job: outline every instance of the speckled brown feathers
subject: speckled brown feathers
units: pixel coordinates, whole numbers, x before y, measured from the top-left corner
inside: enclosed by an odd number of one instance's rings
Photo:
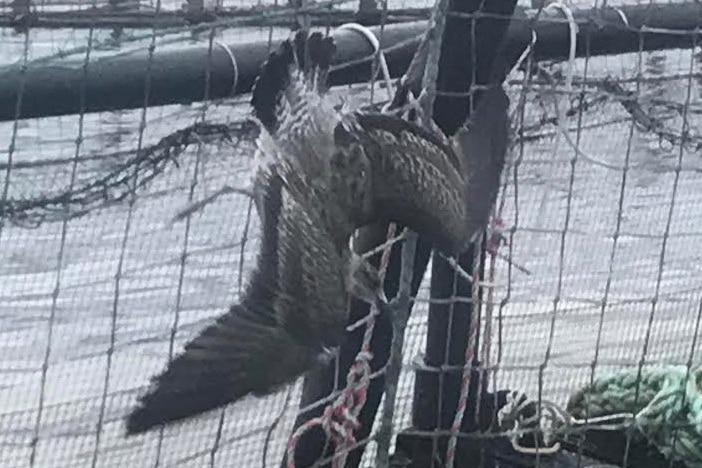
[[[338,346],[346,324],[347,257],[320,226],[319,212],[313,209],[304,209],[290,193],[271,184],[262,201],[264,226],[258,262],[241,301],[185,346],[184,351],[169,364],[165,372],[155,378],[149,391],[140,400],[140,405],[127,419],[127,434],[144,432],[155,426],[193,416],[237,400],[249,394],[264,395],[276,390],[280,385],[291,382],[319,362],[326,349]],[[371,288],[381,287],[379,281]]]
[[[509,140],[508,99],[502,88],[496,87],[485,92],[469,124],[450,139],[390,115],[355,113],[359,129],[354,132],[355,140],[349,145],[361,148],[370,163],[370,173],[372,178],[373,210],[365,221],[378,220],[398,222],[408,226],[433,243],[436,248],[451,256],[463,252],[488,223],[489,214],[497,195]]]
[[[194,338],[154,381],[127,420],[127,434],[141,433],[153,427],[190,417],[238,400],[249,394],[265,395],[313,368],[328,349],[340,345],[347,319],[347,301],[349,293],[369,302],[377,302],[383,293],[377,272],[349,250],[348,239],[358,227],[380,221],[395,221],[410,227],[447,254],[459,253],[484,228],[497,193],[507,145],[507,97],[500,87],[485,93],[471,123],[451,139],[393,115],[359,112],[340,113],[325,96],[327,72],[334,53],[334,41],[319,34],[299,32],[293,41],[286,41],[269,57],[253,90],[252,105],[262,128],[257,147],[254,192],[262,226],[262,239],[256,267],[240,302]]]

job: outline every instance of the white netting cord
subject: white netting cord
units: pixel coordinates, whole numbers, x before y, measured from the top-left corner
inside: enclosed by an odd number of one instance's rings
[[[223,42],[219,40],[214,40],[213,43],[223,49],[227,54],[230,59],[232,66],[232,75],[231,96],[234,96],[236,92],[236,88],[238,84],[239,74],[239,70],[238,63],[235,56],[233,52],[229,46]]]
[[[569,425],[569,418],[565,412],[554,404],[547,402],[542,402],[541,409],[520,390],[515,390],[508,393],[506,404],[497,412],[497,420],[499,428],[508,433],[513,448],[518,452],[531,455],[539,453],[543,455],[554,454],[560,450],[560,444],[554,441],[554,435],[558,427]],[[520,441],[521,436],[530,431],[541,431],[546,446],[529,447],[522,445]]]
[[[373,48],[374,52],[373,53],[377,58],[379,65],[375,76],[371,77],[371,82],[375,79],[378,73],[381,73],[390,102],[393,98],[394,94],[393,86],[389,70],[385,56],[380,47],[380,42],[373,32],[368,28],[362,25],[355,23],[345,23],[337,28],[337,30],[350,30],[362,35],[370,44]]]
[[[556,115],[556,123],[558,132],[556,137],[562,136],[568,145],[580,158],[589,163],[612,170],[620,171],[626,168],[605,162],[592,155],[585,152],[573,141],[566,126],[566,116],[560,103],[560,99],[558,93],[553,93],[552,100]],[[574,76],[574,63],[576,58],[577,36],[579,29],[571,9],[561,0],[550,3],[543,11],[554,10],[558,10],[562,12],[568,21],[570,42],[569,47],[568,69],[566,75],[565,86],[567,95],[572,94],[572,84]],[[621,18],[623,24],[629,29],[630,25],[625,13],[619,8],[613,8]],[[539,70],[543,73],[547,73],[543,68],[539,67]]]
[[[514,390],[507,395],[507,402],[497,413],[499,427],[508,433],[512,446],[518,452],[529,455],[541,454],[545,455],[557,453],[562,447],[556,440],[556,435],[566,431],[573,426],[614,421],[621,421],[623,417],[629,418],[634,415],[615,414],[597,418],[591,418],[587,421],[574,418],[558,405],[548,400],[532,401],[520,390]],[[571,9],[560,0],[552,2],[545,7],[544,11],[557,9],[562,12],[568,21],[570,38],[568,66],[565,83],[567,92],[571,93],[574,74],[574,64],[576,53],[578,27]],[[553,100],[557,116],[558,135],[563,136],[576,153],[588,162],[612,169],[620,169],[584,154],[572,140],[565,126],[565,115],[560,109],[558,96],[554,94]],[[544,446],[531,447],[523,445],[520,439],[526,433],[536,431],[543,435]],[[516,70],[532,50],[537,40],[536,32],[532,31],[532,41],[519,58]],[[625,26],[629,27],[628,19],[621,9],[615,8]],[[619,426],[599,426],[603,429],[619,429]]]

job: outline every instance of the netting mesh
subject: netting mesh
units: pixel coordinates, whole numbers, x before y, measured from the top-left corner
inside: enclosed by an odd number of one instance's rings
[[[248,186],[255,132],[245,121],[249,109],[247,96],[183,106],[178,105],[0,122],[0,214],[0,466],[277,466],[285,449],[300,395],[299,385],[264,399],[250,398],[182,425],[125,440],[122,421],[152,376],[199,331],[240,295],[258,248],[259,220],[248,197],[227,195],[182,222],[171,222],[180,209],[225,185]],[[697,353],[694,348],[702,307],[702,169],[697,132],[700,114],[698,52],[693,48],[586,58],[542,67],[537,84],[516,73],[508,85],[516,137],[496,209],[505,226],[507,242],[486,269],[494,288],[483,304],[483,361],[493,389],[514,388],[564,404],[570,394],[595,378],[620,370],[664,364],[687,364]],[[0,60],[4,70],[69,51],[73,66],[128,50],[211,44],[214,38],[231,43],[287,37],[287,29],[267,27],[224,27],[195,34],[174,25],[173,35],[145,30],[73,29],[0,29],[3,45]],[[425,346],[429,282],[425,277],[407,328],[393,427],[395,433],[410,426],[414,362]],[[334,93],[364,105],[372,101],[368,85],[335,88]],[[46,1],[37,6],[37,12],[65,11],[104,3]],[[388,2],[389,10],[429,7],[427,2]],[[181,8],[175,1],[147,5],[157,12]],[[373,441],[361,465],[374,467],[375,445]],[[602,5],[583,0],[572,7],[586,9]],[[172,135],[177,129],[196,129],[177,140]],[[386,97],[376,90],[372,95],[375,102]]]

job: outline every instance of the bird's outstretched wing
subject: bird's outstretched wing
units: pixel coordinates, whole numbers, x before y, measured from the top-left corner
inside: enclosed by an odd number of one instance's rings
[[[263,199],[267,211],[259,261],[242,300],[185,346],[184,351],[171,362],[163,373],[155,378],[151,390],[140,399],[140,405],[127,419],[127,434],[134,434],[146,431],[155,426],[184,419],[233,402],[249,394],[265,395],[294,380],[319,363],[326,347],[338,346],[346,324],[345,260],[328,234],[322,229],[315,206],[303,206],[285,187],[272,186],[270,196]]]
[[[163,373],[153,379],[152,387],[140,400],[139,405],[127,418],[127,435],[138,434],[160,425],[188,418],[225,405],[250,394],[264,395],[293,380],[314,365],[318,354],[294,341],[276,322],[271,310],[252,310],[236,303],[212,325],[208,327],[186,346],[184,352],[174,359]]]
[[[279,224],[297,225],[296,220],[287,218],[297,212],[284,209],[280,180],[273,177],[264,181],[260,188],[258,201],[262,220],[262,238],[256,267],[252,274],[241,302],[231,306],[228,312],[220,317],[186,345],[182,353],[169,363],[165,371],[153,379],[151,387],[140,400],[138,406],[127,418],[126,430],[128,435],[142,433],[156,426],[188,418],[235,401],[249,394],[260,395],[269,393],[313,367],[319,353],[291,335],[275,308],[279,292],[278,288],[280,253]],[[284,255],[289,255],[289,240],[283,239]]]

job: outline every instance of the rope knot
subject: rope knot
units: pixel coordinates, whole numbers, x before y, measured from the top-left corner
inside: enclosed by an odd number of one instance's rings
[[[358,417],[367,399],[367,392],[372,372],[370,364],[374,354],[365,346],[358,354],[347,375],[347,385],[333,402],[327,406],[321,416],[311,419],[297,429],[291,438],[287,451],[287,468],[295,468],[294,454],[295,448],[301,436],[315,426],[320,426],[335,447],[335,454],[332,463],[332,468],[339,468],[344,466],[348,452],[356,442],[354,432],[361,427]]]

